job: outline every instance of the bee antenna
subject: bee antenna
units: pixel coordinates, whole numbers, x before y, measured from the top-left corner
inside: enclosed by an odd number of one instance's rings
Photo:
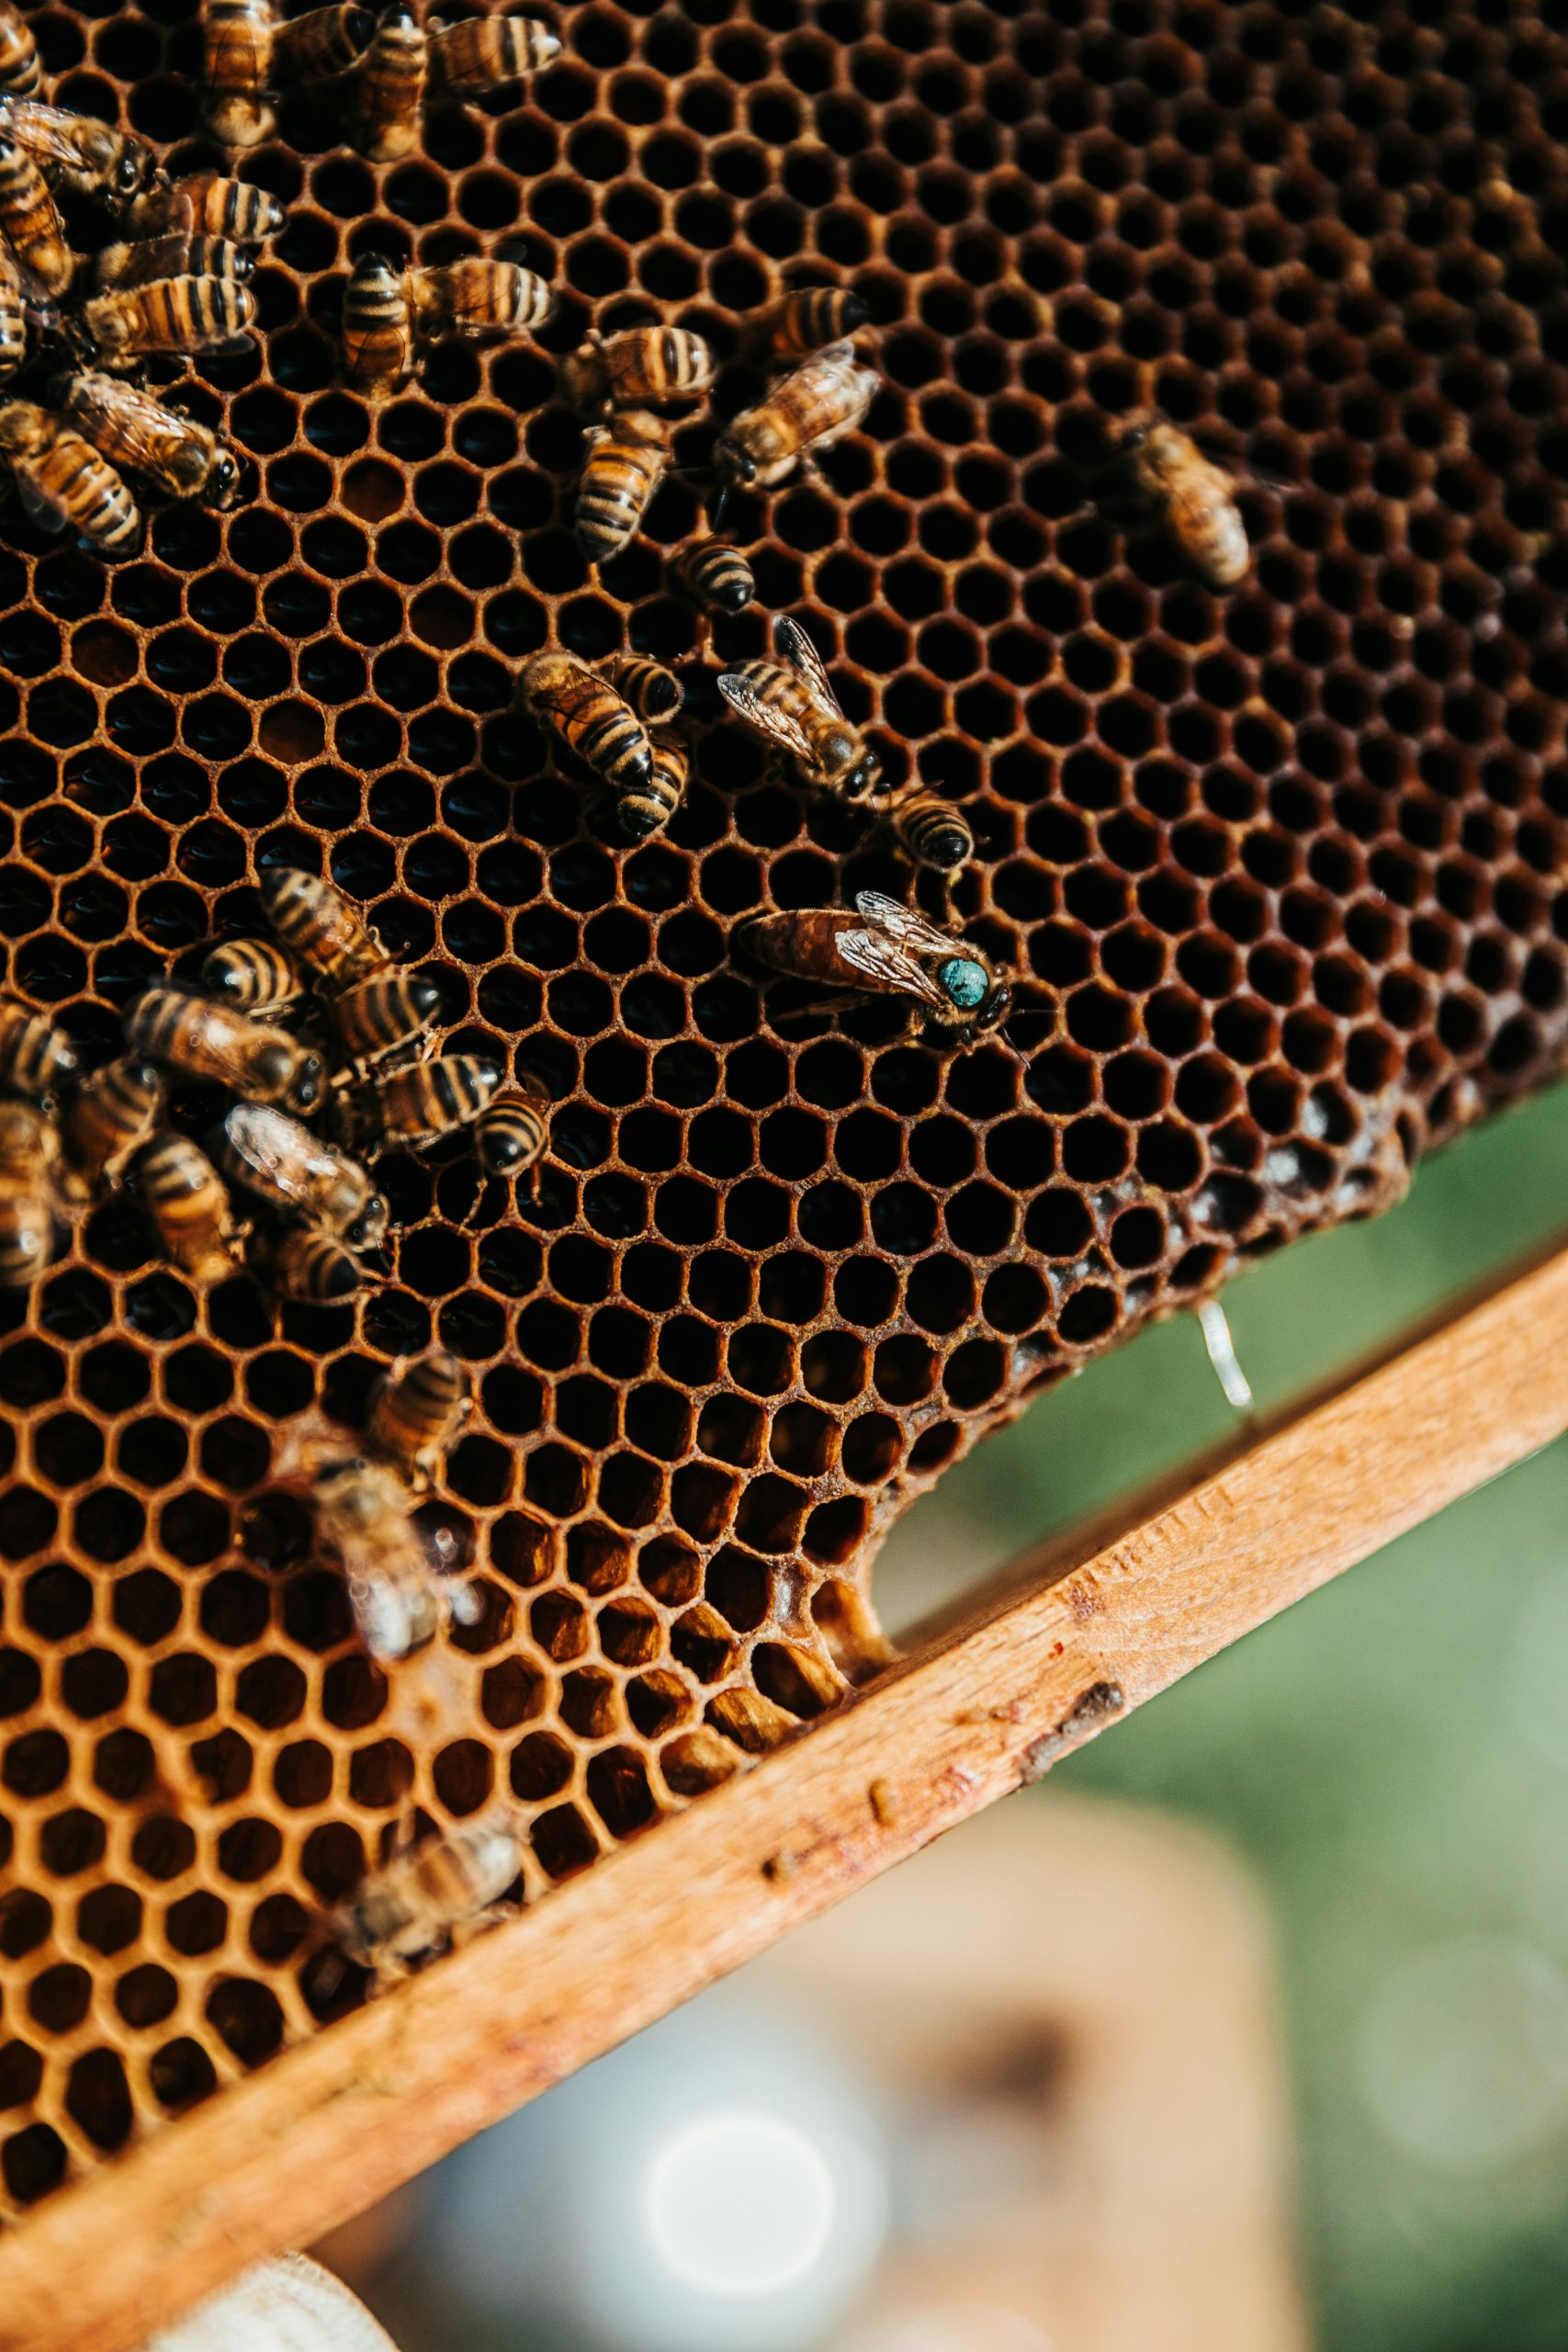
[[[721,481],[717,495],[710,505],[707,518],[710,530],[715,533],[721,529],[724,515],[731,492],[731,485],[728,479]]]

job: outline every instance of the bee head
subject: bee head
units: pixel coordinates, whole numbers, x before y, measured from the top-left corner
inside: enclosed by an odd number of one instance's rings
[[[718,437],[715,449],[716,462],[733,481],[750,485],[755,480],[758,469],[755,458],[727,434]]]
[[[870,795],[881,780],[882,772],[879,759],[870,749],[863,749],[842,779],[842,787],[846,797],[858,799]]]
[[[994,1027],[1005,1015],[1010,1001],[1010,987],[996,981],[986,966],[974,956],[956,955],[945,960],[937,969],[935,978],[955,1011],[968,1017],[965,1024],[978,1031]]]
[[[378,1247],[385,1236],[389,1218],[389,1204],[380,1193],[372,1193],[357,1219],[347,1229],[345,1238],[354,1249],[372,1249]]]
[[[238,461],[231,451],[221,450],[216,458],[209,476],[207,494],[213,506],[224,511],[232,505],[238,496],[241,485],[241,469]]]
[[[320,1056],[312,1051],[298,1054],[294,1061],[292,1080],[288,1087],[289,1099],[297,1109],[309,1112],[319,1104],[325,1078],[324,1067]]]
[[[1147,444],[1153,428],[1147,419],[1140,419],[1127,424],[1119,435],[1117,447],[1123,455],[1134,454]]]

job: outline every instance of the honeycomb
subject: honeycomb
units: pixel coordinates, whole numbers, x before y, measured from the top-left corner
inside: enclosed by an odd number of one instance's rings
[[[541,1074],[558,1102],[536,1192],[480,1195],[467,1155],[380,1163],[398,1221],[389,1278],[338,1309],[276,1305],[243,1279],[201,1295],[161,1263],[132,1210],[113,1197],[82,1219],[33,1297],[4,1302],[0,1649],[0,2206],[10,2218],[330,2021],[361,1990],[320,1970],[323,1915],[398,1834],[515,1800],[531,1825],[525,1892],[537,1898],[833,1705],[883,1660],[868,1559],[895,1513],[1032,1392],[1297,1233],[1393,1201],[1421,1150],[1561,1065],[1567,1029],[1562,475],[1568,469],[1568,74],[1561,7],[1192,0],[692,0],[650,10],[592,0],[563,14],[566,54],[526,89],[427,115],[423,155],[379,170],[342,149],[330,96],[291,93],[275,139],[239,164],[289,208],[256,273],[261,346],[202,367],[201,406],[254,460],[255,494],[230,515],[164,504],[141,557],[111,569],[6,516],[0,561],[6,978],[100,1061],[138,988],[260,920],[255,875],[276,862],[329,872],[442,988],[449,1043]],[[709,620],[673,587],[667,557],[698,522],[699,479],[669,479],[638,540],[594,580],[570,528],[579,427],[555,395],[554,363],[586,333],[654,316],[699,327],[724,361],[713,410],[677,435],[688,469],[761,387],[744,322],[790,282],[852,281],[869,301],[886,390],[821,475],[733,504],[760,604]],[[735,917],[910,885],[884,831],[772,775],[717,708],[716,669],[764,650],[767,607],[806,616],[896,784],[917,775],[961,803],[979,844],[953,910],[1021,987],[1010,1035],[950,1056],[908,1042],[896,1004],[808,1016],[728,958]],[[340,1582],[313,1558],[299,1464],[357,1420],[381,1368],[437,1341],[468,1366],[477,1407],[421,1515],[483,1595],[479,1621],[453,1630],[422,1713],[355,1648]],[[511,698],[516,666],[548,640],[593,659],[632,647],[678,666],[699,723],[692,790],[666,837],[628,850]],[[349,266],[372,246],[432,264],[502,244],[558,285],[558,315],[534,343],[438,348],[419,382],[374,416],[337,383],[333,326]],[[1213,434],[1235,467],[1256,566],[1237,593],[1211,595],[1162,537],[1125,537],[1092,496],[1111,420],[1141,404]],[[60,101],[148,133],[177,171],[218,163],[199,127],[196,0],[35,13]]]

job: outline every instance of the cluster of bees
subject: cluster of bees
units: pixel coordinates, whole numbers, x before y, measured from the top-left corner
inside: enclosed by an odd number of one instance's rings
[[[361,1449],[318,1467],[312,1490],[318,1542],[340,1565],[359,1637],[369,1655],[385,1668],[407,1658],[431,1642],[447,1619],[472,1623],[479,1611],[468,1586],[438,1574],[411,1509],[413,1491],[427,1483],[434,1460],[471,1407],[464,1374],[453,1356],[437,1349],[385,1374],[370,1400]],[[345,1960],[370,1970],[380,1984],[397,1976],[454,1933],[471,1933],[497,1916],[495,1907],[521,1873],[524,1838],[521,1825],[508,1811],[495,1810],[443,1836],[401,1847],[333,1913],[330,1925],[341,1959],[317,1979],[318,1996],[329,1995]]]
[[[233,451],[206,425],[124,377],[146,358],[248,346],[254,313],[249,250],[282,226],[282,209],[265,191],[211,173],[169,182],[144,141],[45,102],[33,36],[6,0],[0,0],[0,384],[27,372],[39,397],[8,397],[0,407],[0,446],[24,511],[45,531],[71,528],[100,553],[121,556],[140,543],[142,518],[123,474],[139,474],[165,493],[229,508],[241,494],[242,470]],[[71,193],[105,207],[126,234],[85,263],[71,250],[59,198]]]
[[[212,134],[224,145],[250,148],[271,136],[276,123],[273,104],[283,85],[353,80],[345,112],[348,133],[358,151],[378,163],[393,163],[413,152],[419,141],[423,107],[428,96],[461,101],[483,96],[548,64],[560,52],[560,40],[546,24],[529,18],[492,16],[423,27],[406,0],[396,0],[378,13],[353,4],[321,6],[291,20],[281,20],[272,0],[204,0],[205,110]]]
[[[364,1282],[362,1253],[378,1249],[387,1235],[389,1210],[361,1161],[387,1148],[418,1150],[468,1127],[484,1177],[516,1177],[534,1166],[547,1143],[547,1096],[536,1082],[503,1091],[500,1066],[478,1055],[435,1055],[435,985],[395,964],[335,885],[293,868],[275,868],[262,879],[262,897],[276,938],[225,941],[205,957],[199,989],[156,983],[135,999],[123,1017],[126,1054],[77,1083],[74,1048],[46,1016],[0,1002],[0,1287],[29,1287],[51,1260],[55,1200],[87,1201],[123,1185],[145,1213],[168,1260],[197,1283],[220,1283],[242,1270],[227,1177],[255,1206],[248,1217],[248,1266],[284,1298],[321,1303],[344,1299]],[[220,1086],[237,1098],[202,1147],[166,1122],[170,1082]],[[280,1015],[299,1006],[314,991],[304,1036],[281,1025]]]

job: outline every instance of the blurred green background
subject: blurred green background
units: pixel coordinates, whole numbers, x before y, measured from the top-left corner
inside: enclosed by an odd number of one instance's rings
[[[1119,1795],[1204,1822],[1251,1866],[1275,1922],[1298,2139],[1303,2242],[1319,2340],[1333,2352],[1532,2352],[1568,2346],[1568,1440],[1429,1522],[1218,1658],[1062,1767],[1049,1786]],[[1238,1351],[1263,1408],[1289,1397],[1423,1316],[1446,1297],[1568,1227],[1568,1088],[1560,1088],[1436,1155],[1390,1216],[1309,1239],[1267,1261],[1224,1294]],[[877,1600],[897,1627],[942,1599],[946,1563],[961,1558],[968,1577],[1181,1461],[1233,1425],[1191,1317],[1180,1317],[1100,1361],[954,1469],[897,1529],[876,1569]]]

